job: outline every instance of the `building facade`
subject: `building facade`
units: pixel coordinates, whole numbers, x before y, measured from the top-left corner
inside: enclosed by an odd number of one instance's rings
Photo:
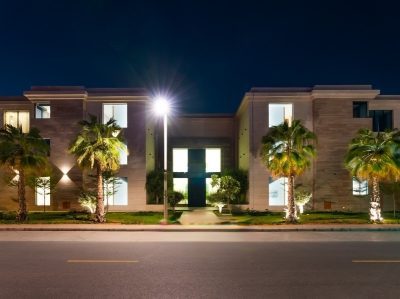
[[[201,207],[207,204],[207,195],[213,191],[210,182],[212,174],[218,174],[228,169],[242,169],[248,173],[249,185],[245,203],[240,205],[241,209],[262,210],[282,210],[286,203],[287,195],[285,179],[272,178],[259,158],[262,136],[268,132],[269,127],[280,124],[285,120],[299,119],[309,129],[317,135],[317,156],[308,172],[295,182],[313,193],[313,200],[309,207],[318,210],[341,210],[366,211],[368,207],[368,183],[351,178],[342,161],[349,143],[360,128],[368,128],[377,131],[400,127],[400,96],[384,96],[367,84],[354,86],[315,86],[311,88],[254,88],[245,94],[237,112],[232,115],[170,115],[168,130],[168,167],[171,171],[173,188],[185,194],[182,206]],[[152,111],[152,99],[144,89],[87,89],[83,87],[34,87],[19,97],[0,97],[0,122],[20,126],[25,132],[31,127],[37,127],[50,145],[51,177],[54,187],[51,192],[39,187],[27,189],[28,210],[81,210],[78,200],[79,193],[88,183],[89,175],[77,167],[74,157],[68,154],[68,147],[80,129],[78,122],[90,114],[105,122],[113,117],[122,128],[129,154],[121,154],[121,168],[116,177],[117,187],[105,200],[109,211],[159,211],[163,207],[150,199],[145,190],[146,174],[162,166],[163,160],[162,128],[160,120]],[[8,185],[9,170],[3,168],[1,174],[3,178],[0,183],[0,210],[17,210],[16,189]],[[384,209],[393,209],[394,201],[385,200]],[[106,191],[115,187],[106,185]]]

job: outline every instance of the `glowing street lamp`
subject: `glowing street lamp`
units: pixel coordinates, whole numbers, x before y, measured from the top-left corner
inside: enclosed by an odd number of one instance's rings
[[[167,118],[170,108],[170,107],[169,103],[167,99],[163,97],[157,97],[154,102],[154,110],[157,115],[163,116],[164,134],[164,187],[164,191],[163,206],[164,210],[162,223],[167,225],[168,221],[168,205],[167,182]]]

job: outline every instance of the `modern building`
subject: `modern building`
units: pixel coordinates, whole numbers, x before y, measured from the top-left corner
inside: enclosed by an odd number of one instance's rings
[[[271,177],[259,157],[262,136],[266,134],[269,128],[286,120],[298,119],[319,137],[316,145],[318,154],[309,171],[296,182],[313,193],[312,208],[318,210],[349,210],[358,211],[367,209],[369,188],[367,182],[353,179],[343,165],[343,160],[348,144],[360,128],[367,128],[379,131],[389,128],[400,127],[400,96],[385,96],[369,85],[343,86],[317,86],[310,88],[253,88],[245,94],[237,112],[231,115],[170,115],[168,130],[168,168],[172,170],[174,190],[182,191],[187,197],[182,203],[190,207],[206,206],[206,194],[212,192],[210,177],[227,169],[241,169],[247,171],[249,180],[246,203],[239,206],[243,209],[260,210],[282,210],[287,200],[285,178],[275,179]],[[80,129],[78,122],[92,113],[104,122],[113,117],[122,128],[129,152],[121,156],[121,168],[117,176],[118,187],[114,193],[107,197],[108,209],[118,211],[138,211],[161,210],[162,206],[149,199],[145,189],[147,173],[162,165],[163,132],[160,120],[152,111],[152,99],[144,89],[87,89],[83,87],[33,87],[21,97],[0,97],[0,122],[20,126],[26,132],[31,127],[37,127],[50,145],[49,157],[53,167],[52,181],[56,187],[51,192],[41,187],[27,189],[28,210],[77,210],[81,207],[76,199],[88,180],[88,174],[77,167],[74,157],[66,151]],[[9,170],[3,168],[0,183],[0,210],[15,210],[17,193],[15,188],[9,186],[7,180],[13,180]],[[384,209],[393,209],[393,200],[385,200]]]

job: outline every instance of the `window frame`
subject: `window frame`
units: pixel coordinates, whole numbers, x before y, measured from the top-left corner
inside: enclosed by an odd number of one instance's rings
[[[51,117],[51,107],[50,102],[37,102],[39,103],[35,103],[35,119],[50,119]],[[49,116],[47,117],[37,117],[37,109],[38,109],[37,107],[41,105],[45,106],[49,106]],[[43,114],[43,110],[41,113]]]
[[[4,110],[3,115],[3,124],[4,126],[7,125],[6,120],[6,114],[9,112],[13,112],[17,113],[17,125],[19,128],[20,124],[20,116],[19,116],[21,112],[27,112],[28,114],[28,126],[27,131],[22,130],[24,134],[25,133],[28,133],[30,129],[30,114],[31,114],[29,110]]]
[[[104,124],[106,123],[105,118],[104,110],[105,106],[125,106],[126,108],[126,126],[123,126],[119,124],[117,119],[114,118],[114,113],[113,114],[112,119],[113,117],[116,121],[116,124],[122,128],[124,129],[128,128],[128,103],[120,102],[116,103],[108,102],[106,103],[102,103],[102,123]]]

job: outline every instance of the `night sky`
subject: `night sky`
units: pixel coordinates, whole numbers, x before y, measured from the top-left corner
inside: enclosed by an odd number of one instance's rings
[[[162,90],[174,96],[183,111],[199,113],[210,112],[231,113],[236,110],[245,92],[253,86],[311,86],[315,84],[372,84],[386,94],[400,93],[400,8],[392,1],[312,1],[198,1],[191,0],[129,1],[103,0],[73,1],[54,0],[50,1],[0,1],[0,95],[19,95],[33,85],[83,85],[87,87],[145,87],[155,91]]]

